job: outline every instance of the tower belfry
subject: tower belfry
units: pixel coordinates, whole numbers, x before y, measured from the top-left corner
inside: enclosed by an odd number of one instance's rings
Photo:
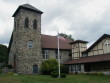
[[[41,55],[41,15],[43,12],[36,8],[28,4],[23,4],[25,5],[20,5],[13,15],[14,19],[14,29],[12,33],[12,36],[10,42],[9,49],[10,47],[9,54],[9,65],[10,63],[13,67],[14,71],[20,74],[31,74],[36,73],[36,75],[39,71],[39,67],[41,63],[42,60],[40,59],[42,58]]]

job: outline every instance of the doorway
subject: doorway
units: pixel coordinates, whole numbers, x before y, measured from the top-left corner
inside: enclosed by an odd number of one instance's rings
[[[33,74],[38,74],[38,65],[33,65]]]

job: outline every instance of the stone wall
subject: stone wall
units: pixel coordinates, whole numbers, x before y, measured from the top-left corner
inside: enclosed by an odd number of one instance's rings
[[[22,74],[32,74],[33,72],[33,65],[37,64],[39,69],[42,60],[40,59],[42,59],[41,54],[41,14],[27,10],[23,9],[20,9],[16,16],[15,15],[14,22],[15,24],[13,32],[13,39],[9,55],[9,64],[11,64],[17,73]],[[29,20],[29,28],[26,28],[24,27],[25,19],[27,16]],[[33,22],[35,18],[37,21],[37,29],[33,29]],[[33,41],[33,47],[31,48],[28,47],[28,43],[30,40]]]

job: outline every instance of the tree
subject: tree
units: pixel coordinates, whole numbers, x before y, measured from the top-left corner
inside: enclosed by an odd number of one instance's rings
[[[50,59],[48,60],[47,60],[43,62],[42,62],[41,66],[41,70],[42,74],[49,75],[51,74],[51,72],[58,70],[58,63],[56,59]]]
[[[3,63],[3,61],[6,65],[8,62],[8,57],[7,50],[7,46],[0,44],[0,63]]]
[[[59,33],[59,35],[65,37],[63,38],[67,38],[73,40],[75,39],[73,39],[71,34],[69,35],[68,35],[64,33]]]

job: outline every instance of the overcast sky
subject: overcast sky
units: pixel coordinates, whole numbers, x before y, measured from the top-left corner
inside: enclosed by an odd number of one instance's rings
[[[41,25],[42,30],[42,34],[55,35],[57,35],[57,28],[61,34],[62,31],[62,33],[71,34],[74,39],[78,39],[85,40],[89,42],[90,42],[89,45],[93,43],[95,41],[101,36],[105,33],[108,34],[110,34],[110,0],[0,0],[0,43],[3,44],[8,44],[10,39],[13,28],[13,25],[14,21],[12,16],[14,12],[15,12],[19,5],[26,4],[27,2],[37,8],[44,12],[42,15],[42,27]]]

